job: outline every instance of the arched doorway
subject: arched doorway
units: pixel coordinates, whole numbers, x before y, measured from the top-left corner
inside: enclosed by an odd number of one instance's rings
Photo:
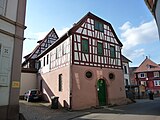
[[[106,83],[104,79],[99,79],[97,82],[97,87],[98,97],[99,105],[101,106],[105,106],[107,102],[106,99],[106,95],[107,97],[106,93],[107,95],[106,88]]]

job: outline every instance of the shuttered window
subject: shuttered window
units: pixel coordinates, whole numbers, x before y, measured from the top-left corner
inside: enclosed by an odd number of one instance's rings
[[[111,58],[115,58],[116,56],[115,51],[115,47],[114,46],[110,46],[110,56]]]
[[[89,53],[89,41],[84,39],[82,41],[82,52],[87,53]]]
[[[99,43],[98,41],[97,46],[97,51],[98,55],[103,55],[103,43]]]

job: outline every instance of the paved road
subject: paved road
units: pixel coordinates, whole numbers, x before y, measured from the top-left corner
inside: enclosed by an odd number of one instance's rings
[[[101,110],[101,112],[95,113],[93,113],[86,115],[73,119],[74,120],[160,120],[160,98],[156,98],[155,100],[137,100],[137,103],[132,104],[128,105],[115,107],[111,108],[105,108],[110,111]]]
[[[20,101],[20,112],[24,114],[25,118],[28,120],[160,120],[160,98],[156,98],[155,100],[137,100],[137,103],[135,103],[127,105],[114,107],[108,108],[107,107],[102,109],[91,109],[79,111],[72,111],[72,112],[65,110],[59,109],[61,110],[56,110],[50,109],[50,107],[44,104],[43,105],[38,103],[29,103],[22,101]]]

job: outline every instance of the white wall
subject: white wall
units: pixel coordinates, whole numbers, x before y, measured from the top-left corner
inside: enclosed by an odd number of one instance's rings
[[[128,79],[128,85],[132,84],[131,83],[130,81],[129,70],[129,64],[124,62],[123,63],[123,72],[124,70],[124,66],[126,66],[127,70],[127,74],[125,74],[125,71],[124,74],[124,83],[126,86],[126,82],[125,79]]]
[[[11,69],[12,56],[13,52],[13,38],[6,35],[0,33],[0,42],[1,46],[0,55],[0,97],[1,95],[0,101],[0,105],[6,105],[8,104],[9,92],[10,83]]]
[[[37,88],[37,84],[38,86],[37,82],[37,78],[36,73],[21,73],[21,78],[20,91],[20,95],[23,95],[26,91],[30,89],[34,89]]]

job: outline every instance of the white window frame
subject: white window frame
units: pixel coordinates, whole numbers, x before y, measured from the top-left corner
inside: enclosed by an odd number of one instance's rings
[[[154,77],[159,77],[159,72],[154,72]]]
[[[147,85],[146,81],[141,81],[141,85],[147,86]]]
[[[139,73],[138,77],[141,78],[146,78],[146,76],[147,78],[146,73]],[[142,75],[143,75],[143,76],[142,77]]]
[[[160,80],[154,80],[154,86],[160,86]]]

